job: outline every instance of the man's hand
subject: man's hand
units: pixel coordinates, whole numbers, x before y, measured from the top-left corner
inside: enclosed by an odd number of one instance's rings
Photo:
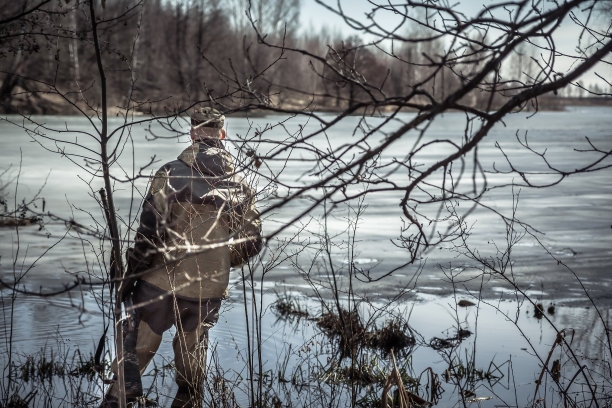
[[[136,251],[132,248],[127,248],[126,253],[126,273],[123,279],[121,294],[120,292],[121,301],[124,302],[129,299],[132,293],[140,272],[146,269],[146,265],[138,256]]]
[[[126,276],[123,281],[122,284],[121,290],[120,297],[121,302],[124,302],[131,298],[130,297],[134,289],[137,279],[134,277],[130,277]]]

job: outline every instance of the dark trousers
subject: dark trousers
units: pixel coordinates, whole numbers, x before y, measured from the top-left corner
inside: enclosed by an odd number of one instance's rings
[[[176,382],[179,388],[172,407],[200,407],[202,403],[202,395],[206,366],[206,354],[208,346],[208,330],[218,321],[221,299],[195,299],[176,296],[146,282],[139,281],[132,295],[134,307],[134,329],[125,331],[124,346],[126,353],[135,353],[139,371],[141,375],[156,353],[161,343],[163,333],[176,325],[176,334],[173,340],[173,345],[176,370]],[[136,383],[134,379],[126,378],[126,397],[131,398],[140,396],[138,389],[130,389],[130,385]],[[107,395],[116,397],[112,385]],[[116,373],[116,365],[114,361],[112,370]],[[125,369],[127,378],[129,371]]]

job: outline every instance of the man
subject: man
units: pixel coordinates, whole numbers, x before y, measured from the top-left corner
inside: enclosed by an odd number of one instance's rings
[[[176,160],[166,164],[156,173],[143,205],[140,223],[136,236],[134,250],[128,253],[128,277],[125,281],[125,299],[131,299],[135,307],[133,315],[134,330],[127,330],[124,342],[127,356],[135,349],[138,371],[143,372],[160,345],[163,333],[174,325],[177,330],[173,341],[178,389],[172,407],[201,407],[209,329],[216,323],[221,301],[227,294],[230,267],[244,263],[261,250],[261,224],[254,203],[254,193],[235,172],[230,155],[224,148],[222,141],[225,137],[224,116],[214,108],[196,108],[191,114],[191,137],[193,144],[182,152]],[[140,396],[139,378],[130,378],[126,362],[126,393],[129,401]],[[112,385],[106,399],[108,407],[118,402]]]

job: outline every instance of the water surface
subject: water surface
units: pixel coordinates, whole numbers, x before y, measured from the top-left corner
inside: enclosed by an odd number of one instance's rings
[[[349,209],[341,206],[327,219],[328,234],[341,234],[330,258],[320,257],[322,208],[317,208],[272,239],[261,260],[265,265],[286,241],[285,251],[296,255],[269,271],[255,286],[263,294],[262,348],[267,367],[273,369],[289,348],[299,349],[308,338],[320,342],[318,329],[308,322],[296,329],[281,322],[267,309],[277,293],[287,291],[312,298],[316,291],[328,301],[331,282],[329,258],[334,266],[343,290],[350,284],[353,290],[376,306],[400,294],[399,311],[425,340],[443,336],[460,322],[476,334],[466,343],[466,350],[475,350],[474,359],[482,368],[494,360],[502,365],[511,359],[515,373],[521,380],[518,389],[532,390],[541,364],[532,354],[546,355],[556,336],[550,325],[533,317],[531,305],[519,306],[514,293],[500,278],[482,274],[480,265],[443,245],[429,250],[417,264],[401,268],[382,281],[364,283],[347,277],[353,264],[375,278],[406,263],[407,252],[392,243],[402,228],[400,205],[403,192],[383,192],[367,197],[365,210],[359,221],[354,254],[346,246]],[[102,181],[91,175],[96,165],[74,156],[75,163],[43,148],[65,147],[71,153],[87,154],[65,142],[77,141],[94,148],[93,140],[78,131],[91,131],[90,123],[76,117],[33,117],[48,128],[72,130],[60,136],[64,144],[29,134],[6,121],[0,121],[2,138],[1,161],[8,170],[2,181],[16,180],[8,188],[10,198],[29,199],[40,191],[46,209],[62,219],[49,219],[41,230],[36,226],[0,230],[0,275],[5,282],[19,280],[21,289],[55,291],[80,276],[96,282],[105,270],[107,251],[97,236],[86,233],[104,223],[96,197]],[[524,236],[513,248],[512,271],[517,284],[543,306],[556,305],[556,314],[548,316],[556,326],[576,330],[580,350],[588,350],[596,358],[606,353],[595,335],[579,335],[600,325],[585,289],[610,324],[612,270],[612,186],[609,170],[573,175],[551,189],[520,189],[517,216],[542,234]],[[573,108],[568,111],[512,115],[495,127],[478,151],[483,167],[503,169],[504,161],[496,142],[519,168],[534,171],[543,170],[542,164],[516,142],[516,135],[527,131],[532,149],[551,153],[551,165],[568,170],[578,168],[594,157],[591,153],[577,154],[574,149],[587,149],[586,137],[602,150],[612,150],[612,110],[608,108]],[[44,347],[56,347],[59,341],[72,349],[93,350],[106,321],[100,307],[106,300],[100,285],[52,297],[18,296],[11,305],[9,289],[1,289],[3,325],[0,335],[0,354],[6,356],[10,340],[16,357],[32,354]],[[165,162],[174,159],[188,143],[188,137],[151,139],[151,135],[170,134],[159,125],[132,127],[121,159],[114,165],[116,205],[125,238],[129,238],[149,179],[137,178],[133,184],[118,181],[132,176],[154,157],[154,164],[143,172],[149,175]],[[220,321],[210,335],[221,365],[234,374],[244,375],[247,338],[240,273],[233,270],[230,294]],[[263,210],[276,202],[275,194],[281,196],[318,179],[317,166],[304,148],[266,162],[252,181],[262,197],[258,205]],[[229,150],[235,153],[241,146],[231,135],[254,136],[268,125],[283,121],[283,126],[264,132],[263,142],[248,144],[263,156],[273,153],[281,141],[303,129],[306,133],[319,127],[313,120],[268,116],[228,119]],[[505,226],[492,212],[478,209],[472,214],[470,244],[484,255],[494,255],[505,239]],[[432,139],[455,138],[463,133],[464,117],[457,113],[447,113],[431,125],[426,136]],[[264,232],[269,233],[290,220],[312,202],[306,196],[265,215]],[[348,117],[330,131],[310,141],[321,149],[328,142],[351,145],[358,117]],[[502,188],[490,191],[483,203],[501,213],[511,214],[517,190]],[[411,358],[416,372],[430,366],[441,373],[447,363],[429,347],[418,347]],[[382,154],[381,161],[401,160],[404,146],[415,141],[410,133]],[[483,406],[519,398],[518,405],[529,402],[527,395],[514,396],[514,386],[506,373],[506,390]],[[456,296],[474,300],[479,294],[490,306],[482,306],[478,315],[474,309],[455,309]],[[171,354],[171,335],[166,337],[156,361],[161,365]],[[406,112],[374,138],[381,138],[414,115]],[[418,160],[431,165],[442,151],[423,151]],[[509,175],[489,174],[490,184],[512,182]],[[67,230],[65,219],[73,219],[84,227]],[[397,171],[389,178],[405,183],[407,176]],[[370,127],[383,119],[367,118]],[[161,387],[171,393],[171,381]],[[112,126],[120,126],[120,119],[113,119]],[[274,187],[269,182],[270,177],[279,181]],[[291,363],[293,368],[300,362],[296,357]],[[42,210],[42,200],[35,203]]]

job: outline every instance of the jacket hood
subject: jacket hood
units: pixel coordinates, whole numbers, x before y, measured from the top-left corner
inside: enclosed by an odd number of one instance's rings
[[[217,176],[221,176],[231,174],[234,172],[231,156],[223,147],[221,140],[206,140],[204,141],[199,141],[184,150],[178,157],[179,160],[204,175]]]

